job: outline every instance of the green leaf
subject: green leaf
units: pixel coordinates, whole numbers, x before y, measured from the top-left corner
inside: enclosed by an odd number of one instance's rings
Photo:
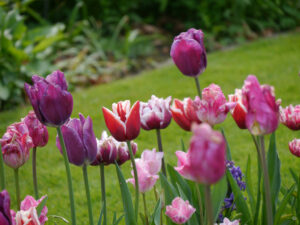
[[[104,205],[103,203],[101,208],[100,214],[97,225],[101,225],[102,223],[102,219],[104,211],[104,206],[103,205]]]
[[[9,88],[0,84],[0,99],[3,100],[7,100],[10,94],[9,92]]]
[[[213,186],[212,193],[213,211],[213,215],[214,221],[216,221],[218,217],[220,210],[226,196],[228,187],[227,182],[226,176],[224,176],[218,183]]]
[[[46,204],[48,197],[49,196],[45,196],[45,197],[39,204],[36,209],[37,211],[38,218],[41,214],[42,210]]]
[[[248,206],[240,189],[238,185],[232,176],[229,170],[226,170],[226,175],[229,182],[234,195],[235,202],[237,210],[237,211],[241,213],[241,224],[249,224],[247,225],[253,224],[249,210]]]
[[[297,191],[297,195],[296,206],[296,210],[297,214],[296,212],[298,220],[300,221],[300,175],[299,177]]]
[[[123,219],[124,215],[122,215],[112,224],[114,225],[118,225],[121,221]]]
[[[160,225],[161,208],[162,205],[160,204],[162,204],[161,199],[159,199],[156,204],[153,214],[152,213],[150,224],[153,225]]]
[[[226,138],[225,133],[222,127],[221,131],[224,138],[226,142],[226,156],[227,160],[233,161],[232,160],[230,147]]]
[[[248,155],[248,159],[247,161],[245,177],[246,185],[246,190],[248,194],[250,205],[253,215],[255,212],[255,206],[256,204],[254,198],[254,194],[252,181],[251,174],[251,160],[250,155]]]
[[[131,194],[129,190],[123,175],[120,168],[117,164],[115,164],[120,186],[121,193],[123,204],[125,219],[125,221],[126,225],[137,225],[135,218],[135,214],[132,202]]]
[[[186,152],[186,150],[184,142],[182,138],[181,139],[181,145],[182,151]]]
[[[281,216],[287,207],[286,206],[290,198],[291,197],[296,185],[294,184],[287,193],[284,197],[282,201],[280,203],[276,212],[275,217],[274,223],[275,225],[280,224],[280,222]]]
[[[41,41],[34,47],[33,52],[33,53],[37,53],[42,51],[54,44],[56,42],[64,38],[64,35],[60,33],[58,34],[57,35],[46,38]]]

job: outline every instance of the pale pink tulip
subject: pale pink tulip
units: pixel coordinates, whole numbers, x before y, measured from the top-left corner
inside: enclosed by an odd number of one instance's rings
[[[290,152],[294,155],[298,157],[300,157],[300,139],[296,139],[296,137],[293,141],[289,142],[289,146]]]
[[[179,224],[183,224],[187,222],[196,210],[192,205],[190,205],[188,200],[185,201],[179,197],[177,197],[172,201],[172,205],[167,205],[166,208],[166,214],[174,223]]]
[[[284,108],[280,107],[280,122],[289,128],[293,130],[299,130],[300,128],[300,105],[292,106],[294,105],[289,105],[288,107]]]
[[[222,223],[218,224],[221,225],[239,225],[239,223],[240,225],[239,220],[230,221],[229,219],[225,217]],[[218,225],[216,222],[215,225]]]

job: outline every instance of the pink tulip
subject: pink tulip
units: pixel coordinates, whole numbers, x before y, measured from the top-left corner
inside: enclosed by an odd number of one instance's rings
[[[218,85],[214,84],[212,84],[202,90],[202,99],[200,99],[197,95],[194,102],[198,119],[203,122],[205,122],[211,125],[212,126],[216,124],[222,123],[226,118],[227,114],[231,108],[232,108],[237,104],[235,103],[227,103],[224,95],[221,89]]]
[[[161,169],[161,160],[163,157],[163,153],[161,152],[157,152],[154,148],[152,151],[148,150],[145,150],[142,154],[140,159],[135,159],[138,177],[139,187],[139,192],[144,193],[149,190],[154,186],[156,182],[159,178],[158,174]],[[131,178],[126,180],[134,185],[135,185],[135,178]],[[132,172],[131,170],[132,176],[134,176],[133,170]]]
[[[248,103],[246,98],[242,94],[242,90],[240,89],[236,89],[234,94],[228,96],[229,98],[229,102],[234,103],[236,103],[236,106],[232,109],[230,111],[236,123],[239,127],[241,129],[247,129],[246,123],[246,119]]]
[[[16,225],[41,225],[41,224],[38,218],[37,212],[35,207],[32,207],[25,211],[23,210],[18,211],[16,214],[15,221],[16,219]]]
[[[240,225],[239,220],[235,220],[231,222],[228,218],[225,217],[222,223],[218,224],[221,225],[239,225],[239,223]],[[216,222],[215,225],[218,225]]]
[[[118,165],[121,165],[127,161],[130,160],[130,156],[128,146],[126,142],[118,142],[118,152],[117,161]],[[133,154],[134,155],[136,154],[138,147],[136,143],[132,141],[130,142]]]
[[[284,108],[280,107],[280,122],[289,128],[293,130],[299,130],[300,128],[300,105],[296,105],[296,106],[289,105],[288,107]]]
[[[296,139],[296,137],[293,141],[289,142],[289,146],[290,152],[294,155],[298,157],[300,157],[300,139]]]
[[[121,101],[117,103],[113,103],[112,108],[113,112],[104,107],[102,109],[106,125],[112,135],[116,140],[121,141],[127,141],[135,139],[139,135],[140,129],[140,104],[138,100],[130,109],[130,100],[125,101]]]
[[[23,121],[27,126],[29,131],[29,135],[31,136],[33,143],[33,147],[41,147],[45,146],[48,142],[48,131],[46,126],[41,123],[40,122],[33,111],[30,111],[26,117],[22,119],[22,123]]]
[[[30,153],[29,152],[30,148],[34,147],[33,146],[32,138],[30,137],[28,129],[25,123],[21,122],[17,123],[15,123],[11,125],[7,128],[6,132],[0,140],[1,145],[2,147],[3,159],[6,164],[10,167],[16,169],[23,165],[29,158]]]
[[[25,198],[21,203],[20,209],[24,211],[27,211],[31,209],[32,208],[37,208],[38,206],[43,200],[46,196],[41,197],[40,199],[36,201],[33,197],[28,195]],[[48,209],[46,206],[44,206],[38,219],[41,225],[44,225],[45,223],[48,219],[47,217]]]
[[[207,184],[213,184],[222,178],[225,172],[226,166],[225,158],[226,150],[226,144],[224,139],[221,133],[213,130],[208,124],[204,123],[200,125],[194,125],[192,129],[193,135],[190,142],[190,146],[188,152],[177,151],[176,155],[178,158],[178,164],[175,168],[178,172],[180,174],[187,179],[194,181],[198,183]]]
[[[277,129],[279,121],[279,110],[280,100],[278,101],[275,100],[274,88],[270,86],[266,85],[260,85],[257,79],[254,75],[249,75],[245,81],[244,86],[242,90],[242,94],[247,98],[248,104],[246,119],[246,125],[249,131],[254,135],[263,135],[268,134],[273,132]]]
[[[195,106],[194,101],[190,98],[186,98],[182,101],[181,101],[177,99],[174,100],[173,104],[170,109],[174,120],[181,128],[187,131],[190,131],[192,123],[201,123],[197,115]]]
[[[190,205],[188,200],[185,201],[179,197],[177,197],[172,201],[172,205],[167,205],[166,208],[166,214],[174,223],[179,224],[183,224],[187,222],[196,210],[192,205]]]
[[[163,129],[167,127],[170,124],[172,116],[170,110],[171,96],[165,99],[161,98],[158,98],[154,95],[152,95],[150,100],[146,103],[141,103],[140,111],[141,123],[142,128],[146,130],[157,129]]]

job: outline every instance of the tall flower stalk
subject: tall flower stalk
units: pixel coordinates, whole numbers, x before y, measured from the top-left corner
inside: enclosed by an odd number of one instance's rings
[[[100,171],[101,187],[101,193],[103,212],[103,225],[107,225],[107,218],[106,203],[106,199],[105,182],[105,174],[104,165],[102,162],[100,165]]]
[[[212,204],[211,195],[210,185],[204,185],[205,195],[205,200],[206,212],[208,223],[208,225],[212,225],[214,224]]]
[[[163,152],[162,142],[161,137],[160,129],[156,129],[156,133],[158,146],[159,152]],[[166,168],[165,163],[164,156],[162,159],[162,171],[165,176],[167,176]]]
[[[2,153],[1,144],[0,145],[0,171],[1,179],[0,177],[1,185],[1,190],[4,190],[5,188],[5,175],[3,157]]]
[[[197,90],[198,97],[199,96],[202,100],[202,94],[200,86],[200,83],[198,77],[195,77],[195,82]]]
[[[37,178],[36,161],[36,156],[37,148],[35,147],[33,148],[32,161],[32,170],[33,178],[33,182],[35,197],[37,199],[39,199],[38,185]]]
[[[148,214],[147,206],[146,201],[145,193],[142,193],[143,199],[144,209],[144,213],[146,225],[149,225]]]
[[[83,172],[83,176],[85,185],[86,195],[88,207],[89,219],[90,225],[93,225],[94,224],[93,220],[93,216],[91,200],[90,193],[88,178],[87,170],[87,166],[85,163],[82,168]]]
[[[14,169],[15,185],[16,190],[16,194],[17,206],[19,210],[20,208],[20,201],[21,203],[20,196],[20,192],[19,177],[19,168],[15,168],[17,169]]]

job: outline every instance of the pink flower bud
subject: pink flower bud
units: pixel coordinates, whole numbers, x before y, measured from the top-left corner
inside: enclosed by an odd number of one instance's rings
[[[300,139],[296,139],[296,137],[293,141],[289,142],[289,146],[290,152],[294,155],[298,157],[300,157]]]
[[[37,118],[35,113],[32,111],[30,111],[26,117],[22,119],[22,123],[23,121],[27,126],[29,131],[29,135],[31,136],[33,143],[33,147],[41,147],[45,146],[48,142],[48,131],[46,126],[41,123],[40,122]]]
[[[35,207],[31,207],[31,208],[25,211],[23,210],[18,211],[16,214],[16,225],[41,225],[41,223],[39,221],[36,209]]]
[[[178,68],[184,75],[191,76],[195,77],[203,73],[207,65],[206,52],[203,39],[204,39],[203,31],[192,28],[187,31],[188,32],[183,32],[179,35],[175,37],[173,42],[171,48],[170,54],[174,62]]]
[[[121,101],[117,103],[113,103],[112,108],[113,112],[104,107],[102,109],[106,125],[112,135],[116,140],[121,141],[127,141],[135,139],[139,135],[140,129],[140,104],[138,100],[130,109],[130,100],[125,101]]]
[[[185,201],[179,197],[177,197],[172,201],[172,205],[167,205],[166,208],[166,214],[174,223],[179,224],[183,224],[187,222],[196,210],[192,205],[190,205],[188,200]]]
[[[222,178],[225,172],[226,166],[225,158],[226,150],[226,146],[225,141],[221,133],[213,130],[208,124],[204,123],[200,125],[194,125],[192,129],[193,135],[190,142],[190,146],[188,152],[177,151],[176,155],[178,159],[178,164],[175,168],[178,172],[180,174],[187,179],[194,181],[198,183],[207,184],[213,184]]]
[[[0,140],[0,141],[2,148],[3,159],[6,164],[10,167],[15,169],[20,167],[21,166],[29,159],[29,155],[30,155],[29,151],[33,146],[32,138],[30,137],[28,129],[25,123],[21,122],[17,123],[15,123],[11,125],[7,128],[6,132]]]
[[[196,112],[198,117],[200,121],[205,122],[211,125],[212,126],[216,124],[222,123],[226,118],[227,114],[231,108],[232,108],[237,104],[235,103],[227,103],[224,95],[221,89],[218,85],[214,84],[212,84],[202,90],[202,99],[198,98],[197,96],[194,102],[196,108]]]
[[[240,89],[236,89],[234,94],[228,96],[229,98],[229,102],[234,103],[236,103],[236,106],[232,109],[230,111],[236,123],[239,127],[241,129],[247,129],[246,124],[246,119],[248,103],[246,98],[242,94],[242,90]]]
[[[225,217],[222,223],[218,224],[221,225],[239,225],[239,223],[240,225],[239,220],[235,220],[231,222],[228,218]],[[218,225],[216,222],[215,225]]]
[[[161,98],[157,98],[154,94],[151,98],[147,103],[141,103],[140,111],[141,123],[142,128],[146,130],[157,129],[163,129],[165,128],[170,124],[172,116],[170,110],[171,96],[165,99]]]
[[[126,142],[119,142],[117,148],[118,146],[118,152],[117,161],[118,165],[121,165],[127,161],[130,160],[130,156],[128,147]],[[130,142],[133,154],[134,156],[136,153],[138,148],[136,143],[132,141]]]
[[[295,107],[291,105],[285,108],[280,107],[280,122],[289,128],[293,130],[299,130],[300,128],[300,105],[296,105]]]

